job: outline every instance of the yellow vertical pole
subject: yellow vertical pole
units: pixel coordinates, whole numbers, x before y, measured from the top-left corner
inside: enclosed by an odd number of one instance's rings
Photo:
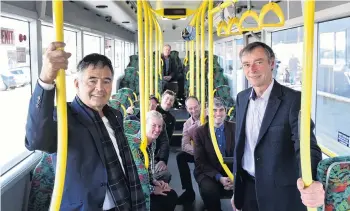
[[[208,0],[205,0],[204,5],[201,12],[201,55],[201,94],[200,98],[201,106],[201,114],[200,121],[201,119],[201,124],[204,124],[205,122],[205,101],[206,103],[205,96],[205,23],[205,16],[206,8],[208,4]]]
[[[162,64],[161,53],[163,49],[164,41],[163,37],[163,33],[159,24],[158,22],[158,24],[160,32],[160,38],[159,53],[158,58],[159,56],[159,75],[160,79],[162,79],[163,71],[163,65],[165,64]],[[161,96],[160,92],[158,97],[159,101],[161,101]]]
[[[148,15],[151,11],[148,9],[146,1],[141,1],[143,2],[144,14],[145,12],[144,18],[145,34],[144,32],[145,40],[145,86],[143,91],[145,92],[145,108],[144,106],[145,113],[147,113],[149,109],[149,70],[150,72],[149,65],[149,42],[149,25],[150,21],[149,19],[149,15]]]
[[[208,19],[208,33],[209,41],[208,39],[209,51],[209,63],[209,68],[208,95],[208,104],[209,106],[208,111],[210,136],[217,156],[219,161],[227,175],[231,180],[233,180],[233,176],[232,172],[228,169],[227,165],[223,163],[223,158],[219,149],[217,141],[214,130],[214,113],[213,108],[214,98],[214,94],[213,89],[214,91],[213,76],[213,14],[223,8],[219,6],[214,9],[213,8],[213,0],[209,0]]]
[[[57,154],[56,177],[54,184],[54,187],[50,209],[52,211],[59,211],[63,194],[65,179],[66,172],[67,154],[67,137],[68,133],[67,128],[67,114],[66,93],[65,74],[65,70],[60,69],[57,78],[56,82],[57,98],[57,123],[58,121],[57,130],[58,139]],[[53,13],[54,25],[56,36],[56,41],[60,42],[64,42],[63,23],[64,20],[63,15],[63,1],[59,0],[56,0],[52,2],[53,4]]]
[[[159,32],[160,34],[158,27],[156,27],[156,21],[157,21],[154,17],[155,26],[156,30],[155,51],[155,64],[154,79],[155,87],[154,85],[155,92],[154,92],[156,97],[158,97],[159,93],[158,92],[158,79],[159,63],[159,59],[158,55],[159,51]]]
[[[312,184],[312,179],[310,147],[310,130],[311,108],[312,92],[313,58],[314,30],[315,0],[306,0],[304,3],[304,24],[305,22],[304,31],[304,46],[303,63],[302,80],[301,117],[300,134],[301,132],[300,149],[302,177],[306,187]],[[316,211],[316,208],[308,208],[309,211]]]
[[[196,45],[196,96],[199,100],[200,98],[200,54],[199,50],[200,46],[200,42],[199,29],[200,31],[199,24],[201,19],[200,18],[201,10],[202,12],[203,2],[199,10],[198,11],[197,19],[196,20],[196,39],[195,37]],[[203,22],[202,24],[204,24]]]
[[[149,45],[150,63],[150,69],[149,86],[149,94],[152,95],[154,94],[153,83],[153,74],[154,70],[153,63],[153,31],[152,16],[153,16],[152,12],[148,8],[149,18]],[[147,7],[149,8],[149,6]]]
[[[188,42],[190,42],[190,96],[194,96],[195,92],[194,94],[194,86],[195,82],[194,77],[194,42],[193,40]]]
[[[147,145],[146,130],[145,126],[146,124],[146,116],[145,109],[147,104],[145,104],[145,94],[144,89],[145,85],[144,66],[144,44],[143,23],[142,10],[143,6],[142,4],[142,0],[137,0],[137,10],[138,36],[139,68],[139,84],[140,106],[140,111],[141,133],[141,138],[142,138],[140,150],[141,150],[145,158],[145,165],[146,169],[147,169],[149,165],[149,161],[148,154],[146,150]]]

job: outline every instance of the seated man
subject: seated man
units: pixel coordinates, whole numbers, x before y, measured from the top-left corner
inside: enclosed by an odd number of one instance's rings
[[[146,127],[147,147],[147,151],[149,159],[149,167],[148,169],[150,182],[151,204],[151,210],[154,211],[170,211],[174,210],[176,206],[177,196],[176,192],[170,187],[168,183],[161,180],[156,179],[153,174],[156,170],[156,166],[154,165],[156,144],[155,141],[161,133],[163,126],[163,119],[162,115],[158,112],[153,110],[148,112],[146,118]],[[143,154],[140,154],[140,157],[144,160]],[[139,136],[141,135],[139,131]]]
[[[175,118],[169,111],[173,106],[175,99],[175,94],[173,91],[167,90],[162,94],[162,97],[161,104],[156,107],[156,111],[157,111],[162,114],[164,122],[165,122],[166,126],[167,133],[169,141],[171,141],[171,138],[173,134],[175,127],[176,120]]]
[[[166,182],[169,183],[171,179],[171,175],[167,168],[167,164],[169,156],[169,149],[170,151],[169,141],[166,128],[163,124],[163,129],[158,137],[156,141],[156,146],[155,153],[156,171],[154,175],[155,178]],[[126,120],[133,120],[140,121],[140,113],[139,113],[135,115],[131,115],[133,113],[133,109],[134,108],[130,107],[127,109],[127,113],[130,114],[130,115],[126,117]],[[150,110],[154,110],[156,109],[158,100],[154,96],[150,96]]]
[[[195,164],[194,175],[196,180],[199,185],[199,190],[204,203],[207,209],[211,211],[221,210],[220,200],[221,196],[232,196],[233,183],[223,169],[216,155],[212,142],[209,129],[209,123],[206,123],[196,129],[194,137],[194,154]],[[231,122],[225,121],[226,115],[226,110],[222,101],[220,98],[214,98],[214,121],[215,133],[219,148],[222,155],[228,157],[233,157],[235,132],[235,124]]]
[[[193,144],[191,143],[194,139],[193,134],[197,127],[200,126],[200,104],[198,100],[195,96],[189,96],[185,102],[186,108],[188,112],[191,116],[184,124],[183,128],[182,147],[182,152],[179,153],[176,158],[180,176],[182,187],[185,191],[179,198],[179,204],[184,204],[193,202],[195,198],[195,193],[192,186],[191,175],[188,163],[194,163],[193,150]]]

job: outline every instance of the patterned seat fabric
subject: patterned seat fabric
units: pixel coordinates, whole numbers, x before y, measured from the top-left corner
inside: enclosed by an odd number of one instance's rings
[[[135,101],[137,96],[135,96],[136,94],[132,89],[128,88],[124,87],[126,88],[122,88],[117,91],[117,93],[121,93],[125,95],[132,100],[133,103]]]
[[[47,153],[43,153],[43,155],[40,161],[33,171],[30,194],[29,193],[28,211],[45,211],[49,210],[52,194],[54,187],[55,174],[52,162],[51,156]]]
[[[138,173],[141,184],[146,200],[146,204],[147,210],[150,210],[150,190],[149,185],[150,187],[148,170],[146,169],[141,157],[140,148],[141,141],[136,135],[126,134],[125,134],[129,144],[135,163]]]
[[[126,134],[130,134],[133,135],[137,134],[140,129],[140,123],[139,121],[131,120],[124,120],[124,130]]]
[[[324,207],[318,208],[318,211],[346,211],[350,210],[350,156],[338,156],[340,157],[328,158],[323,160],[318,164],[317,173],[317,180],[323,183],[325,189],[326,195],[325,203]]]
[[[126,88],[128,88],[134,91],[137,96],[139,93],[139,81],[138,68],[132,67],[127,67],[125,70],[125,74],[123,79],[121,80],[120,84],[119,89]]]
[[[112,99],[119,101],[125,108],[129,108],[127,107],[131,106],[131,104],[129,100],[127,95],[123,93],[117,92],[117,93],[112,95],[111,98]]]
[[[121,102],[116,99],[110,99],[107,104],[113,108],[119,111],[123,114],[124,118],[127,114],[126,113],[127,106],[126,108],[124,105],[123,106]]]

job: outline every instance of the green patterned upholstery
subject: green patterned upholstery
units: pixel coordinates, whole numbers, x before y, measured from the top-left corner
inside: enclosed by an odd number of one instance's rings
[[[121,102],[116,99],[111,99],[108,101],[108,105],[117,110],[121,112],[125,118],[127,116],[126,111],[127,107],[124,106],[124,104],[123,106]]]
[[[328,158],[323,160],[318,164],[317,173],[317,180],[323,183],[326,193],[325,206],[318,208],[318,211],[346,211],[350,210],[350,156],[339,156],[341,157]]]
[[[131,106],[131,104],[129,100],[127,95],[123,93],[117,92],[117,93],[112,95],[111,98],[112,99],[119,101],[121,104],[125,106],[125,108],[129,108],[127,107]]]
[[[139,66],[138,61],[138,55],[132,55],[130,56],[129,57],[130,61],[128,65],[126,66],[129,67],[135,67],[133,68],[138,69],[138,64]]]
[[[125,74],[123,79],[121,80],[120,84],[119,89],[125,88],[129,88],[135,92],[137,96],[139,93],[139,80],[138,69],[134,67],[127,67],[125,70]]]
[[[150,185],[149,180],[150,182],[148,171],[145,167],[145,166],[142,160],[141,153],[140,149],[141,141],[136,135],[126,134],[125,134],[128,141],[129,146],[131,150],[138,173],[142,188],[145,195],[146,200],[146,204],[147,210],[150,210],[150,189],[149,187]]]
[[[137,134],[140,129],[140,123],[139,121],[131,120],[124,120],[124,130],[126,134],[130,134],[133,135]]]
[[[55,174],[52,162],[51,156],[47,153],[43,153],[43,155],[40,161],[34,169],[32,178],[30,194],[29,193],[28,211],[45,211],[49,210],[52,194],[54,187]]]

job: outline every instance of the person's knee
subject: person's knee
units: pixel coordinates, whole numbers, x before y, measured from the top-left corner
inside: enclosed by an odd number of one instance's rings
[[[185,156],[184,152],[181,152],[177,154],[176,159],[178,163],[181,162],[183,162],[185,160]]]
[[[165,171],[158,172],[156,176],[157,181],[158,180],[161,180],[167,183],[169,183],[171,179],[172,175],[171,174],[168,170],[163,170]]]
[[[203,197],[216,198],[220,197],[220,193],[219,193],[217,185],[212,181],[210,180],[204,179],[204,181],[203,179],[199,185],[199,189],[202,196]]]

